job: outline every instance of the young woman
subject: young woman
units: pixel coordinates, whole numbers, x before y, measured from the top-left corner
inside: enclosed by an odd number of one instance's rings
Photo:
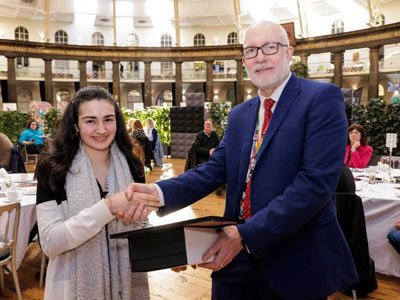
[[[353,168],[363,168],[367,167],[373,152],[373,148],[368,145],[367,137],[366,133],[364,129],[361,125],[357,124],[353,124],[349,127],[348,132],[349,132],[345,158],[344,162],[348,167]]]
[[[146,129],[146,134],[148,138],[150,141],[156,166],[158,166],[162,167],[163,163],[162,159],[164,155],[162,146],[161,144],[159,135],[157,130],[155,127],[153,119],[149,118],[145,121]]]
[[[141,163],[132,154],[132,147],[121,112],[110,94],[104,88],[91,86],[79,90],[66,108],[55,141],[55,148],[53,152],[43,155],[36,169],[36,176],[38,180],[37,199],[37,216],[41,248],[50,259],[46,279],[45,299],[149,299],[147,274],[130,273],[130,266],[127,241],[110,239],[109,234],[143,227],[142,222],[136,222],[129,226],[115,219],[115,213],[141,207],[142,211],[141,219],[147,216],[149,208],[143,209],[143,203],[154,207],[158,206],[157,199],[144,194],[134,193],[131,201],[126,200],[124,191],[132,181],[144,182],[144,171]]]
[[[23,145],[26,145],[26,150],[27,150],[29,154],[38,154],[43,150],[44,146],[43,137],[44,135],[42,131],[38,129],[38,125],[37,121],[33,120],[28,123],[27,128],[22,132],[20,137],[19,139],[19,143]]]

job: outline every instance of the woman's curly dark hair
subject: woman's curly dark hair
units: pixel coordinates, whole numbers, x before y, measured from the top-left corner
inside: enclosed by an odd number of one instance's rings
[[[35,171],[35,176],[44,188],[48,188],[54,191],[65,184],[66,175],[79,148],[80,142],[80,136],[76,129],[78,122],[79,107],[82,103],[94,100],[105,100],[109,102],[114,106],[116,119],[116,129],[115,141],[119,148],[126,158],[133,177],[136,182],[144,182],[144,169],[143,165],[137,157],[132,154],[132,143],[127,131],[123,115],[120,109],[109,92],[102,87],[94,86],[89,86],[79,90],[74,96],[72,100],[67,106],[64,113],[58,130],[55,136],[54,152],[43,151],[41,155]]]

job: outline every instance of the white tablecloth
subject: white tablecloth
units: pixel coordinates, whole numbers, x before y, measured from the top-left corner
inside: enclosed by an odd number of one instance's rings
[[[21,207],[19,227],[18,234],[17,246],[16,251],[16,259],[17,269],[21,264],[23,259],[28,245],[29,237],[30,232],[36,222],[36,212],[35,208],[36,200],[36,194],[28,195],[24,194],[21,200]],[[14,182],[15,181],[29,181],[33,179],[33,174],[24,174],[22,179],[20,174],[10,174]],[[23,191],[31,193],[34,187],[17,187]],[[6,198],[2,197],[0,199],[0,205],[4,205],[9,204]],[[2,218],[0,221],[0,228],[4,222],[6,221]],[[18,186],[19,182],[14,185]]]
[[[365,215],[370,255],[375,262],[376,271],[381,273],[400,277],[400,256],[389,243],[387,238],[387,234],[394,229],[393,224],[400,219],[400,197],[396,196],[396,192],[400,192],[396,187],[400,187],[400,184],[377,183],[373,185],[362,184],[356,181],[357,187],[364,187],[356,192],[362,199]],[[360,176],[364,179],[367,173],[352,173],[356,177]],[[400,170],[394,170],[392,175],[400,176]],[[381,177],[381,174],[377,174],[377,177]]]

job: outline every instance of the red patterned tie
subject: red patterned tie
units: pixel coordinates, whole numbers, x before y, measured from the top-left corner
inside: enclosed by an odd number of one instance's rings
[[[250,197],[251,189],[251,175],[250,173],[246,187],[244,200],[242,203],[242,216],[244,220],[247,220],[251,215]],[[275,101],[270,98],[264,100],[264,122],[262,128],[262,134],[266,132],[268,126],[271,118],[272,116],[272,111],[271,109],[275,102]]]

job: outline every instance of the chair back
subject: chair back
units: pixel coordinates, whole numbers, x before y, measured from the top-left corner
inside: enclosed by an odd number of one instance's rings
[[[400,169],[400,156],[392,156],[391,159],[391,167],[394,169]],[[389,164],[389,156],[382,156],[382,158],[385,158]]]
[[[25,164],[33,163],[37,164],[38,160],[39,154],[30,154],[28,153],[26,145],[24,145],[25,160]]]
[[[20,207],[21,207],[20,203],[11,203],[13,204],[3,205],[0,206],[0,251],[10,249],[10,258],[16,255],[16,244],[18,236],[18,232],[20,215]],[[11,228],[12,232],[9,232]]]

